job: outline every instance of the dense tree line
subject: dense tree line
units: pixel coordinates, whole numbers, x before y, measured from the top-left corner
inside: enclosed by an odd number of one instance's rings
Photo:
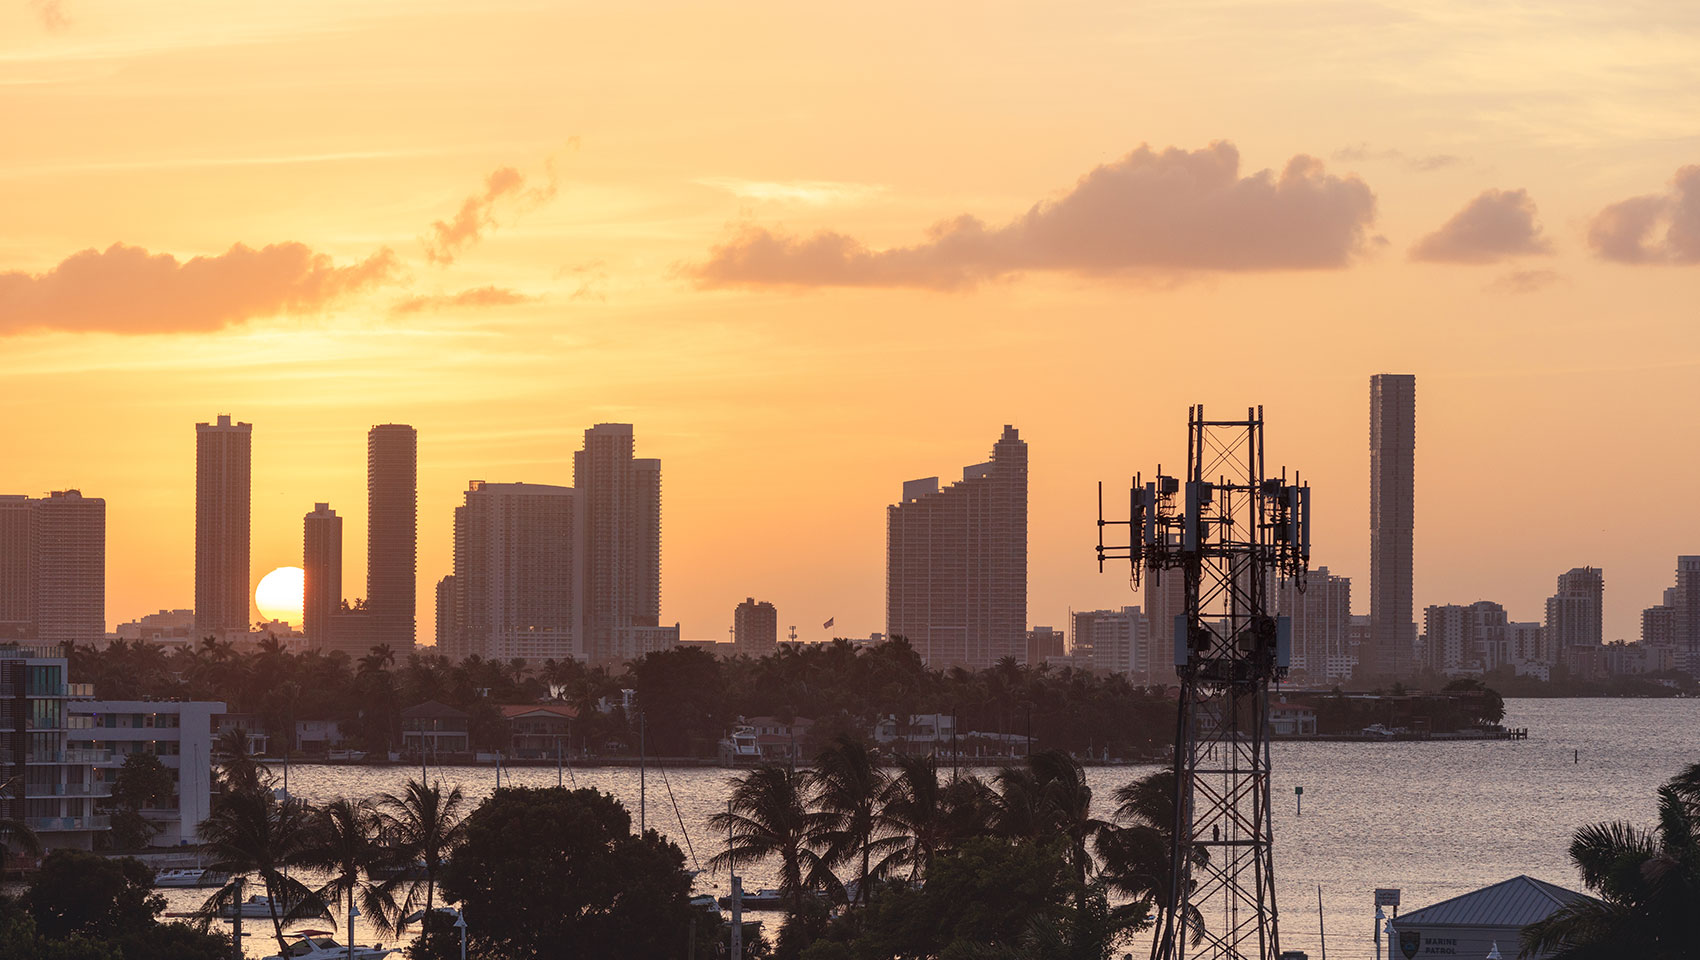
[[[166,902],[152,891],[153,871],[135,859],[111,859],[77,850],[57,850],[47,855],[27,888],[16,899],[0,895],[0,956],[12,960],[222,960],[230,954],[226,941],[190,924],[158,921]]]
[[[498,705],[556,700],[578,707],[571,743],[596,754],[637,752],[637,718],[595,709],[604,698],[619,703],[621,689],[635,690],[649,753],[660,756],[713,756],[716,743],[738,716],[816,720],[811,751],[841,732],[867,735],[879,718],[934,714],[955,715],[959,729],[1009,737],[1031,736],[1038,747],[1113,757],[1149,756],[1160,750],[1170,734],[1172,703],[1159,691],[1134,687],[1125,677],[1025,666],[1008,659],[982,671],[928,669],[902,638],[870,647],[838,641],[828,644],[785,644],[770,656],[719,658],[697,648],[677,648],[648,655],[615,670],[573,661],[499,662],[470,657],[455,664],[427,651],[399,659],[385,646],[353,661],[342,653],[294,653],[269,637],[250,649],[210,640],[169,653],[153,643],[116,641],[104,649],[73,649],[71,675],[94,683],[97,695],[106,699],[176,698],[226,701],[231,712],[257,715],[280,747],[297,719],[335,719],[352,747],[378,753],[399,748],[401,710],[432,699],[469,712],[475,748],[500,750],[506,734]]]

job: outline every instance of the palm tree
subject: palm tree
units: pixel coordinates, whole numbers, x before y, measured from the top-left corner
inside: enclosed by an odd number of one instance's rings
[[[826,863],[835,866],[858,861],[855,901],[866,904],[870,893],[871,880],[888,872],[890,856],[905,846],[903,839],[884,833],[879,802],[888,780],[866,743],[848,734],[839,734],[815,758],[814,769],[808,775],[808,784],[815,790],[814,804],[820,815],[814,841],[823,847]],[[873,862],[876,851],[881,855],[878,863]]]
[[[218,761],[219,771],[226,788],[233,791],[259,790],[261,774],[269,774],[269,769],[250,752],[248,733],[244,728],[232,727],[221,732],[214,741],[211,751]]]
[[[302,866],[329,872],[329,879],[314,893],[327,904],[346,904],[348,920],[347,931],[349,956],[352,960],[354,948],[353,924],[356,906],[381,933],[390,934],[395,931],[396,910],[394,900],[387,886],[373,881],[369,869],[384,861],[387,852],[380,841],[382,821],[367,801],[342,798],[319,810],[313,821],[312,830],[300,859]]]
[[[1116,791],[1114,821],[1099,832],[1094,847],[1103,865],[1103,876],[1111,890],[1152,905],[1155,930],[1163,929],[1173,878],[1173,854],[1175,774],[1168,768],[1127,783]],[[1204,918],[1196,907],[1190,907],[1186,925],[1195,944],[1201,940],[1204,932]],[[1192,847],[1192,864],[1195,868],[1209,865],[1209,851],[1203,846]]]
[[[952,849],[963,840],[986,832],[986,788],[977,778],[969,777],[940,782],[934,758],[920,756],[902,756],[897,759],[898,773],[889,778],[881,797],[881,821],[885,828],[899,843],[888,859],[892,867],[908,866],[911,881],[928,873],[935,858]]]
[[[809,774],[791,771],[786,765],[769,762],[753,768],[746,776],[731,778],[732,793],[728,811],[710,817],[710,827],[729,836],[726,848],[709,862],[712,870],[776,858],[780,860],[779,888],[790,904],[788,911],[793,918],[804,916],[810,891],[836,883],[825,860],[811,849],[820,830],[821,816],[810,812],[807,794]]]
[[[1039,752],[1028,758],[1025,766],[1005,768],[997,775],[998,793],[995,802],[994,824],[1000,834],[1010,838],[1039,840],[1061,839],[1074,877],[1079,884],[1084,884],[1093,864],[1088,844],[1106,824],[1090,815],[1092,792],[1080,763],[1065,753],[1052,750]]]
[[[1596,958],[1634,957],[1638,960],[1676,960],[1693,956],[1694,944],[1700,941],[1700,764],[1695,764],[1658,790],[1658,824],[1645,831],[1623,822],[1598,823],[1575,831],[1569,853],[1588,887],[1601,897],[1576,902],[1524,929],[1522,957],[1550,953],[1555,960],[1592,960]]]
[[[395,653],[389,644],[382,643],[371,647],[368,653],[359,658],[358,674],[362,676],[366,676],[380,672],[394,665],[396,661]]]
[[[280,798],[267,788],[237,790],[221,797],[199,829],[213,868],[238,876],[256,872],[265,886],[273,928],[281,956],[289,953],[282,929],[285,922],[309,917],[331,919],[324,902],[314,891],[285,872],[289,866],[300,864],[308,843],[313,814],[307,804],[297,798]],[[234,881],[210,896],[199,913],[209,919],[241,906],[236,900],[238,884]]]
[[[427,786],[422,780],[410,780],[403,795],[383,794],[379,804],[380,821],[393,857],[405,864],[417,864],[423,875],[422,880],[411,881],[408,894],[397,910],[405,917],[420,909],[428,917],[434,908],[434,892],[445,862],[466,838],[466,801],[458,785],[445,794],[438,786]],[[422,906],[419,897],[421,885],[424,891]]]

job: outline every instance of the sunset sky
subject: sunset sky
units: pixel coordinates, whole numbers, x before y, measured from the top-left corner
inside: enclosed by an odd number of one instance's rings
[[[1315,563],[1354,577],[1354,607],[1367,614],[1368,376],[1399,371],[1418,375],[1416,604],[1499,600],[1516,620],[1538,620],[1557,573],[1586,564],[1605,568],[1607,638],[1637,638],[1640,612],[1671,582],[1675,554],[1700,552],[1700,328],[1700,6],[1655,2],[693,3],[137,3],[34,0],[0,8],[0,493],[76,488],[108,500],[108,620],[193,604],[193,424],[226,412],[255,425],[253,576],[301,561],[301,516],[325,500],[345,516],[346,594],[364,595],[365,430],[383,421],[415,424],[420,436],[420,638],[432,638],[431,584],[450,570],[452,509],[470,479],[568,484],[584,427],[604,420],[636,423],[638,454],[663,460],[663,618],[691,638],[724,638],[739,599],[769,598],[805,640],[883,630],[884,512],[903,482],[984,460],[1005,422],[1031,444],[1030,622],[1063,626],[1067,610],[1136,603],[1123,573],[1099,575],[1092,557],[1095,483],[1182,462],[1187,404],[1230,413],[1265,404],[1270,462],[1299,468],[1316,489]]]

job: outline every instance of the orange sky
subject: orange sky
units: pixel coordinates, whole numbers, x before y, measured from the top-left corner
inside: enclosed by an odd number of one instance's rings
[[[739,599],[770,598],[804,639],[883,630],[883,510],[903,481],[983,460],[1006,421],[1032,445],[1030,620],[1061,626],[1067,610],[1138,601],[1092,563],[1094,482],[1182,460],[1186,404],[1267,406],[1270,461],[1300,467],[1318,490],[1314,561],[1357,578],[1356,607],[1367,601],[1367,378],[1380,370],[1419,376],[1416,604],[1494,599],[1533,621],[1558,572],[1590,563],[1606,570],[1608,637],[1633,637],[1682,553],[1700,553],[1700,448],[1695,447],[1700,171],[1700,16],[1659,3],[643,4],[434,3],[135,4],[58,0],[0,7],[0,491],[36,494],[73,485],[109,501],[108,620],[192,604],[193,424],[225,411],[255,424],[254,575],[301,561],[301,515],[325,499],[346,516],[347,594],[363,594],[365,429],[389,421],[420,428],[420,637],[431,637],[431,584],[449,570],[451,511],[468,479],[565,483],[585,425],[635,422],[640,455],[664,460],[664,616],[690,637],[723,637]]]

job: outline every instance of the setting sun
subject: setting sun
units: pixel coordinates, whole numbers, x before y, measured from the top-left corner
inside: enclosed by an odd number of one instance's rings
[[[260,580],[255,593],[255,605],[266,619],[283,621],[298,627],[303,623],[303,610],[304,572],[301,567],[286,566],[275,569]]]

